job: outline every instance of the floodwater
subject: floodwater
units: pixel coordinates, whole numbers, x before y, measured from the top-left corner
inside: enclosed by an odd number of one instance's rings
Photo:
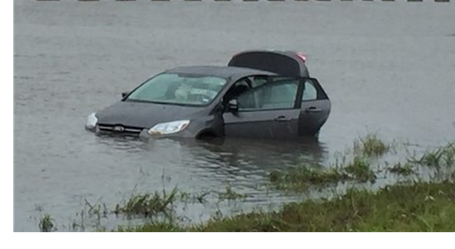
[[[455,3],[435,3],[427,0],[422,3],[392,2],[300,2],[288,1],[280,3],[260,1],[255,3],[206,1],[189,3],[184,1],[156,2],[147,1],[119,2],[112,0],[89,2],[66,0],[47,2],[28,0],[14,1],[14,231],[37,231],[39,218],[45,213],[51,214],[61,232],[87,200],[91,203],[101,202],[113,206],[136,192],[177,188],[190,193],[198,193],[205,190],[224,191],[228,185],[236,192],[250,194],[249,198],[237,208],[275,203],[292,198],[262,187],[268,172],[307,161],[328,162],[335,155],[350,147],[355,139],[368,133],[376,133],[386,141],[404,141],[423,146],[438,146],[455,140]],[[231,56],[237,52],[251,49],[277,49],[302,51],[307,54],[310,73],[319,79],[332,101],[332,112],[317,141],[286,142],[233,139],[218,140],[212,143],[189,141],[127,139],[97,136],[84,130],[85,116],[118,101],[121,92],[130,90],[151,76],[170,67],[192,65],[225,65]],[[217,208],[197,207],[185,214],[197,222],[213,214]]]

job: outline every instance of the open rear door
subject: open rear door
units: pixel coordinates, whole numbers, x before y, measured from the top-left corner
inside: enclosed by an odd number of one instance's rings
[[[233,137],[248,137],[261,138],[284,139],[297,139],[299,135],[299,119],[301,112],[300,107],[303,87],[301,78],[284,78],[281,76],[268,76],[268,83],[252,89],[239,95],[236,99],[238,103],[238,109],[226,111],[223,115],[225,135]]]
[[[242,52],[233,56],[227,66],[231,66],[249,68],[267,71],[275,73],[282,76],[295,77],[309,77],[308,69],[305,65],[305,61],[306,59],[304,55],[298,52],[286,51],[249,51],[245,52]]]

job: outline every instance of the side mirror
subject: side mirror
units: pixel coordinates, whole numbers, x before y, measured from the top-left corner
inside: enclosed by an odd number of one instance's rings
[[[123,92],[121,93],[122,99],[126,97],[129,93],[130,92]]]
[[[239,107],[238,108],[238,103],[237,99],[231,99],[230,101],[229,99],[228,106],[229,110],[234,111],[234,112],[238,111]]]

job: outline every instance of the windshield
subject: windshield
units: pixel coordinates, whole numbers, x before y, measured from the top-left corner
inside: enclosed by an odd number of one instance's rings
[[[169,104],[198,105],[205,105],[210,103],[214,99],[225,84],[226,80],[222,78],[210,76],[167,73],[163,73],[149,80],[136,89],[128,96],[127,100],[153,102]]]

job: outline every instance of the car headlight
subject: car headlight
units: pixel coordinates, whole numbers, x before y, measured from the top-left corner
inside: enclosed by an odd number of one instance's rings
[[[90,130],[92,130],[96,127],[98,120],[96,116],[96,113],[94,113],[90,114],[87,118],[87,121],[85,127]]]
[[[183,130],[189,125],[190,121],[191,120],[180,120],[178,121],[168,122],[164,123],[160,123],[152,127],[148,132],[151,135],[163,135],[175,133]]]

